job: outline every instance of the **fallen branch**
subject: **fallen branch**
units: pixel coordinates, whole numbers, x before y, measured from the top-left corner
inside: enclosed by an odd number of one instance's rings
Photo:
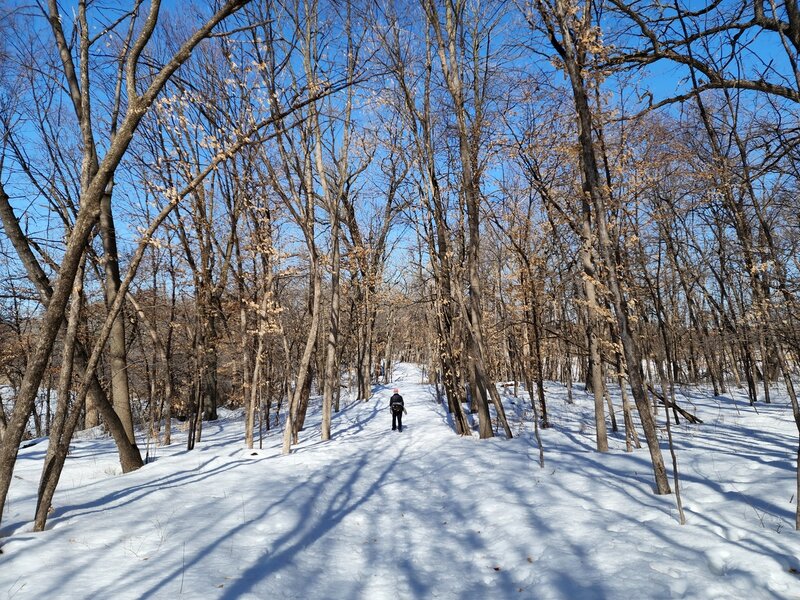
[[[675,403],[667,399],[665,399],[663,395],[658,392],[649,384],[647,386],[648,391],[652,394],[663,404],[668,408],[671,408],[679,413],[689,422],[693,424],[702,424],[703,422],[700,418],[690,413],[683,409]]]

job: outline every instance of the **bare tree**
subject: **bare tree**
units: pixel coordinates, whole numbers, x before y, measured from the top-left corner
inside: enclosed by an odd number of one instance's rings
[[[581,10],[563,0],[556,0],[552,3],[537,1],[537,9],[542,18],[553,47],[563,62],[563,67],[569,78],[574,101],[580,144],[580,162],[582,170],[584,212],[591,211],[601,256],[605,266],[621,340],[627,364],[629,380],[649,449],[654,471],[657,493],[662,494],[671,493],[658,440],[655,423],[649,407],[641,372],[642,359],[639,345],[630,326],[630,315],[627,300],[622,291],[617,273],[617,266],[606,220],[606,211],[609,204],[607,186],[600,176],[599,163],[595,148],[593,113],[587,92],[586,71],[591,54],[598,54],[602,50],[592,31],[592,12],[588,9]]]
[[[0,452],[0,517],[4,506],[21,438],[60,327],[80,261],[98,219],[104,194],[144,115],[168,80],[189,57],[193,49],[216,28],[218,24],[245,4],[247,0],[229,0],[184,42],[177,53],[158,72],[140,92],[141,81],[138,76],[138,65],[140,57],[152,36],[158,21],[160,2],[152,1],[150,11],[124,59],[124,76],[127,106],[103,159],[93,160],[92,145],[86,148],[84,159],[85,175],[81,192],[80,207],[62,260],[58,278],[42,319],[41,334],[30,360]],[[86,21],[85,5],[79,17],[83,22],[81,28],[84,32],[81,50],[82,76],[78,74],[65,37],[61,29],[62,16],[55,1],[51,0],[48,15],[62,60],[63,71],[85,140],[94,137],[91,128],[88,52],[91,42]]]
[[[468,314],[469,348],[471,367],[479,404],[487,406],[491,398],[497,417],[508,438],[512,436],[497,389],[488,376],[486,365],[487,354],[481,304],[481,279],[478,267],[480,255],[480,204],[482,199],[481,184],[482,167],[479,157],[486,125],[491,52],[492,28],[495,24],[500,7],[488,7],[486,15],[478,11],[470,15],[464,2],[446,3],[443,21],[436,3],[424,0],[422,4],[429,25],[433,31],[434,47],[438,55],[448,91],[452,99],[457,133],[460,163],[461,191],[466,208],[469,239],[467,247],[467,263],[469,290]],[[481,424],[481,436],[487,438],[492,430],[484,427],[485,415]],[[460,40],[466,36],[470,46],[468,54]],[[465,72],[470,74],[469,87],[464,84]]]

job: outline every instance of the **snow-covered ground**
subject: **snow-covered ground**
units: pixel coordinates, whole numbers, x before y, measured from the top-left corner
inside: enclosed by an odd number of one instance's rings
[[[242,416],[228,413],[217,422],[204,424],[204,439],[193,452],[185,452],[185,435],[176,433],[174,446],[159,449],[156,461],[133,473],[121,475],[111,441],[87,436],[74,442],[46,533],[31,533],[35,496],[46,440],[21,450],[1,531],[0,598],[296,598],[300,599],[491,598],[581,599],[586,598],[800,598],[800,533],[793,531],[795,427],[786,400],[759,406],[757,415],[746,402],[689,391],[683,405],[703,418],[705,425],[674,427],[687,525],[678,524],[674,496],[654,496],[652,473],[645,448],[625,455],[623,434],[615,435],[608,455],[594,452],[591,398],[578,392],[575,405],[566,405],[564,389],[554,384],[547,388],[553,428],[542,432],[546,464],[541,470],[524,401],[505,396],[516,439],[481,440],[454,436],[444,412],[414,366],[400,365],[395,377],[408,409],[403,433],[390,431],[389,389],[379,387],[371,400],[349,405],[334,417],[333,441],[319,442],[319,414],[313,411],[292,455],[280,456],[280,431],[272,430],[261,451],[244,450]]]

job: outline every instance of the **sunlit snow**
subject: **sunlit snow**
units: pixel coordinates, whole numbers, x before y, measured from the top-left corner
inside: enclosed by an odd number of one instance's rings
[[[185,452],[185,433],[177,429],[172,447],[157,449],[156,460],[135,472],[121,476],[111,440],[86,434],[74,442],[45,533],[31,533],[38,480],[47,442],[43,440],[21,450],[0,530],[0,598],[221,598],[296,599],[493,598],[566,599],[597,598],[800,598],[800,534],[793,529],[797,434],[788,401],[776,391],[777,401],[754,409],[738,395],[715,398],[701,389],[683,389],[680,401],[706,424],[674,426],[687,525],[679,525],[674,496],[656,496],[646,448],[625,454],[623,433],[613,434],[608,455],[594,452],[592,398],[576,389],[576,404],[567,405],[565,389],[553,383],[546,387],[553,427],[542,432],[546,468],[539,467],[527,397],[514,398],[509,387],[502,393],[516,439],[457,438],[445,413],[416,367],[401,364],[391,385],[377,388],[369,402],[348,403],[333,419],[333,441],[320,442],[318,407],[310,408],[307,426],[291,455],[280,456],[281,431],[274,429],[265,437],[263,450],[244,450],[242,414],[227,412],[216,422],[204,424],[203,439],[194,451]],[[387,399],[397,385],[408,409],[403,433],[392,431]]]

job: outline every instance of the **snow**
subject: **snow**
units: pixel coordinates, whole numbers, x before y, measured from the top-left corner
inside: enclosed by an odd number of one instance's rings
[[[706,424],[674,426],[687,525],[678,524],[674,496],[656,496],[646,448],[625,454],[623,433],[613,434],[607,455],[594,452],[591,397],[576,390],[576,404],[566,404],[566,391],[556,383],[546,386],[553,428],[542,431],[546,468],[539,468],[528,401],[502,391],[516,439],[459,438],[451,431],[445,411],[413,365],[399,365],[392,385],[377,388],[371,400],[349,404],[333,418],[333,441],[319,441],[319,412],[310,409],[307,427],[290,456],[280,455],[281,432],[271,430],[261,450],[244,450],[242,413],[223,412],[221,420],[204,424],[204,438],[194,451],[185,452],[185,434],[176,429],[174,445],[157,450],[157,459],[136,472],[120,475],[112,441],[91,432],[75,440],[45,533],[31,533],[36,491],[46,440],[21,449],[0,533],[0,595],[9,598],[296,598],[300,599],[479,598],[579,599],[584,598],[800,598],[800,533],[794,531],[794,462],[797,434],[785,397],[754,410],[739,396],[716,397],[697,389],[683,390],[682,405],[700,416]],[[393,386],[399,387],[408,409],[403,432],[392,432],[388,401]]]

